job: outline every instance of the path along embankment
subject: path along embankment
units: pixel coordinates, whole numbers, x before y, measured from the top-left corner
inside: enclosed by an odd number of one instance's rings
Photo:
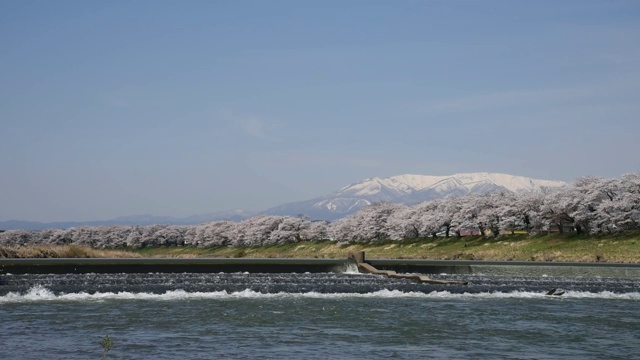
[[[113,258],[54,258],[32,259],[0,259],[0,274],[49,273],[145,273],[150,272],[173,273],[185,272],[202,273],[228,272],[276,273],[295,272],[300,273],[309,272],[313,273],[324,272],[345,272],[355,265],[354,260],[346,258],[336,259],[219,258]],[[430,274],[469,274],[541,276],[546,275],[574,276],[578,275],[640,277],[640,264],[612,263],[537,262],[488,261],[442,260],[380,259],[366,259],[367,263],[379,270],[387,270],[399,273]]]

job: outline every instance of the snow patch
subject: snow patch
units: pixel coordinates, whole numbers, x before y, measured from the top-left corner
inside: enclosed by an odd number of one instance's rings
[[[560,181],[554,181],[533,179],[526,177],[497,173],[484,173],[463,173],[446,176],[432,176],[408,174],[400,175],[382,179],[378,178],[368,179],[342,188],[338,193],[343,194],[348,193],[354,196],[368,196],[377,194],[385,187],[399,194],[403,194],[407,195],[419,191],[431,189],[438,192],[443,192],[450,191],[454,189],[463,189],[470,192],[474,187],[483,186],[488,186],[503,187],[512,192],[529,191],[539,191],[545,187],[559,187],[567,184]]]

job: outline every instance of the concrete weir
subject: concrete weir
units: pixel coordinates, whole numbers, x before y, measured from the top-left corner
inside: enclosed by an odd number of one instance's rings
[[[457,281],[449,281],[435,280],[423,275],[411,274],[399,274],[393,270],[380,270],[365,261],[365,251],[360,251],[356,252],[353,252],[349,254],[348,258],[356,262],[359,272],[382,275],[395,279],[408,279],[415,280],[421,283],[431,284],[452,285],[467,285],[467,282]]]
[[[294,272],[342,272],[347,270],[349,261],[345,259],[280,259],[270,258],[266,259],[250,258],[119,258],[50,258],[43,259],[34,258],[23,259],[0,259],[0,274],[18,274],[35,273],[39,274],[64,273],[146,273],[150,272],[167,273],[180,273],[184,272],[199,273],[232,272],[279,273]]]

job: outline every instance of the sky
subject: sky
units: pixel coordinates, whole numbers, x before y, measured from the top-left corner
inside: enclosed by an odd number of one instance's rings
[[[0,0],[0,220],[61,221],[88,221],[143,214],[181,217],[233,209],[263,210],[279,204],[321,196],[361,179],[405,174],[444,175],[469,172],[497,172],[543,179],[570,181],[582,176],[618,177],[640,168],[640,1],[431,1],[427,0],[251,1],[166,1],[160,0],[66,1]]]

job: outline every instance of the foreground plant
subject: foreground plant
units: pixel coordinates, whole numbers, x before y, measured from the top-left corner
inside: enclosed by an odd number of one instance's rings
[[[113,342],[109,337],[108,334],[105,338],[100,341],[100,345],[101,345],[103,349],[102,358],[103,360],[106,359],[106,355],[108,351],[112,348],[114,343]]]

